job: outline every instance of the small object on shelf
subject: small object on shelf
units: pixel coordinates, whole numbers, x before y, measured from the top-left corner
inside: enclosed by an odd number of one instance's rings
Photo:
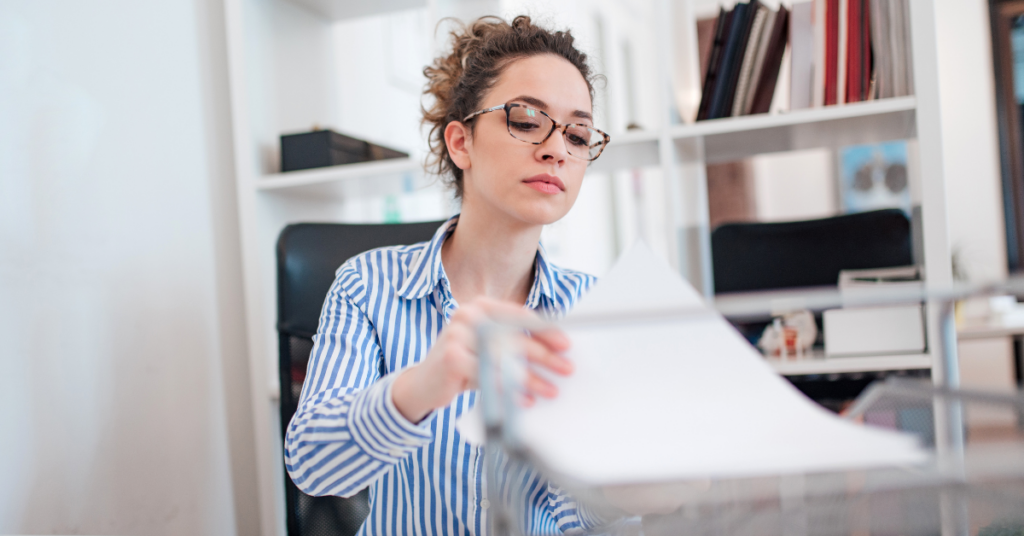
[[[407,158],[408,154],[400,151],[374,144],[335,132],[328,129],[280,136],[281,160],[281,168],[282,172],[395,158]]]
[[[801,359],[807,356],[817,337],[817,327],[812,312],[805,310],[801,310],[774,317],[773,323],[766,327],[758,344],[765,355],[782,360]]]
[[[923,311],[921,305],[903,306],[863,307],[826,310],[823,314],[826,357],[883,355],[884,354],[921,354],[925,349],[923,322]]]
[[[919,354],[925,351],[924,316],[921,304],[869,307],[849,307],[829,310],[822,313],[825,336],[825,352],[827,357],[891,354]],[[844,301],[868,297],[879,292],[922,290],[921,270],[919,265],[889,268],[841,271],[839,279],[839,287]]]

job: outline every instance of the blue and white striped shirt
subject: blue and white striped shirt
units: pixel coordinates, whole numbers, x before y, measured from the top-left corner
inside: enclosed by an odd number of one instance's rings
[[[466,442],[455,428],[456,419],[475,404],[478,393],[470,391],[460,394],[449,406],[435,411],[419,424],[409,423],[394,407],[390,390],[397,371],[423,360],[457,307],[441,262],[441,246],[457,225],[458,216],[441,226],[430,241],[409,246],[387,247],[360,254],[341,265],[323,306],[298,410],[288,426],[285,448],[286,467],[296,485],[307,494],[350,496],[370,485],[370,513],[359,534],[410,534],[425,535],[488,534],[487,510],[490,504],[483,478],[484,458],[482,449]],[[541,534],[581,531],[599,521],[532,470],[507,468],[499,485],[503,502],[517,504],[523,518],[517,521],[530,533]],[[594,281],[594,277],[552,265],[538,246],[533,283],[525,306],[551,318],[565,314]]]

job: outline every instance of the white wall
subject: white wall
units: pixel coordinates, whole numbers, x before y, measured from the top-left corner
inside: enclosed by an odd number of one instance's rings
[[[945,177],[950,243],[969,279],[975,282],[1000,279],[1007,275],[1004,225],[995,105],[994,82],[988,7],[984,0],[936,0],[936,18],[939,59],[940,97],[942,111],[943,159]],[[981,341],[967,341],[959,345],[962,384],[966,386],[1006,390],[1012,386],[1012,346],[1008,338]]]
[[[251,421],[248,399],[235,215],[223,62],[222,3],[152,0],[147,2],[10,0],[0,3],[0,340],[0,476],[0,533],[211,534],[256,533]]]
[[[959,251],[968,277],[975,282],[1006,277],[1006,254],[995,104],[994,81],[988,6],[985,0],[935,0],[939,60],[940,95],[942,112],[944,153],[943,158],[948,207],[949,236],[953,251]]]
[[[752,158],[751,164],[755,196],[756,216],[758,221],[791,221],[831,217],[839,212],[833,152],[827,149],[810,150],[763,155]]]

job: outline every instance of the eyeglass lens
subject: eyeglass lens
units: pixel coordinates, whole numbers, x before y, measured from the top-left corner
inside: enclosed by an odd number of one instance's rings
[[[521,106],[516,106],[509,109],[508,122],[509,131],[512,136],[523,141],[536,144],[542,143],[551,131],[553,123],[550,118],[536,110]],[[571,155],[588,160],[594,159],[601,153],[604,137],[600,132],[583,125],[574,124],[565,129],[564,135],[567,150]]]

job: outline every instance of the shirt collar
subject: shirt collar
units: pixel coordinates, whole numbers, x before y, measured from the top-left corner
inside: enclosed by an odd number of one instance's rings
[[[434,292],[444,276],[441,257],[441,250],[444,242],[456,228],[460,216],[456,215],[440,226],[426,246],[409,266],[408,274],[398,290],[398,296],[407,299],[421,299]],[[534,280],[525,305],[532,310],[541,306],[541,296],[547,297],[550,304],[554,297],[553,290],[557,268],[549,262],[544,248],[539,242],[534,267]]]

